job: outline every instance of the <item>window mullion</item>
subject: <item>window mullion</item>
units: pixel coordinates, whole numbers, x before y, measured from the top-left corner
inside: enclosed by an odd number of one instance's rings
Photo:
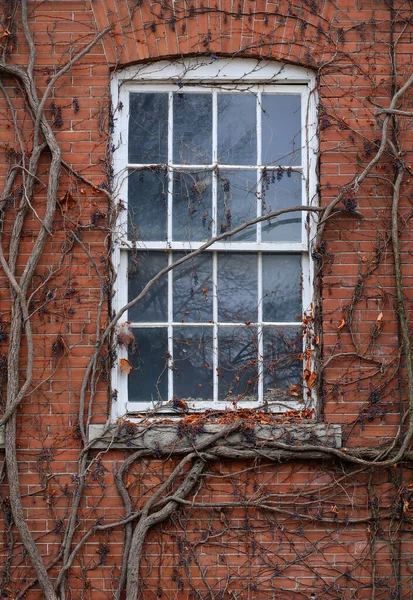
[[[257,163],[258,167],[257,172],[257,217],[260,217],[262,212],[262,170],[261,166],[262,160],[262,112],[261,108],[262,98],[262,93],[258,91],[257,96],[257,113],[256,117],[257,121]],[[260,243],[261,241],[261,223],[257,223],[257,242]]]
[[[173,189],[173,172],[171,167],[173,160],[173,93],[169,91],[168,100],[168,188],[167,211],[167,240],[169,244],[172,240],[172,211]]]
[[[218,395],[219,377],[218,367],[219,369],[218,358],[219,358],[218,351],[218,295],[217,278],[218,264],[217,266],[218,256],[217,252],[213,252],[213,327],[213,402],[217,404],[219,399]]]
[[[262,324],[263,318],[263,312],[262,299],[263,293],[262,270],[262,254],[260,251],[257,255],[258,269],[258,313],[257,317],[258,323],[258,358],[257,356],[258,364],[258,401],[261,403],[263,399],[263,328]]]
[[[218,390],[219,381],[218,372],[218,327],[217,323],[218,319],[217,275],[218,265],[217,266],[218,257],[217,252],[213,252],[212,256],[213,262],[213,402],[217,404],[219,399]],[[217,211],[217,186],[218,182],[217,163],[217,120],[218,116],[217,111],[217,92],[215,89],[212,94],[212,158],[213,168],[212,179],[213,183],[212,194],[212,208],[213,214],[212,235],[217,236],[217,222],[218,218]]]
[[[168,245],[172,240],[172,229],[173,221],[172,217],[173,203],[173,171],[171,167],[173,160],[173,94],[171,90],[168,95],[168,188],[167,211],[167,235]],[[168,400],[172,402],[173,396],[173,328],[172,324],[173,318],[173,269],[168,272],[168,356],[167,360],[168,368]],[[171,265],[173,261],[173,252],[168,252],[168,264]]]
[[[168,356],[167,360],[168,368],[168,399],[170,402],[173,398],[173,372],[174,374],[173,365],[173,334],[174,336],[172,321],[173,323],[173,268],[168,273]],[[168,256],[168,264],[171,265],[173,261],[173,253],[169,251]]]
[[[262,254],[260,251],[257,256],[258,268],[258,313],[257,317],[258,323],[258,354],[257,358],[258,362],[258,402],[262,404],[263,398],[263,329],[262,322],[263,318],[262,303],[263,288],[262,275]],[[258,167],[257,172],[257,217],[261,216],[262,212],[262,124],[262,94],[259,90],[257,94],[257,111],[256,115],[257,125],[257,163]],[[261,223],[257,223],[257,242],[261,243]]]

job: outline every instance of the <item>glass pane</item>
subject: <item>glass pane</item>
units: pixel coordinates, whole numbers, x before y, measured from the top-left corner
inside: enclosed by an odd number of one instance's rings
[[[256,112],[256,97],[252,94],[238,94],[218,94],[218,162],[222,164],[232,164],[255,165],[257,160]]]
[[[189,322],[209,321],[213,319],[213,294],[212,271],[212,254],[206,253],[188,261],[182,265],[174,269],[173,274],[173,300],[174,304],[173,317],[174,321]],[[174,261],[185,255],[182,253],[174,253],[173,257]]]
[[[258,292],[257,255],[241,253],[218,253],[218,315],[219,321],[234,322],[238,321],[245,322],[253,322],[257,320]]]
[[[218,189],[217,194],[218,216],[218,222],[217,233],[223,233],[232,229],[257,216],[257,198],[256,194],[257,182],[257,175],[255,171],[241,171],[220,171],[218,174]],[[256,241],[256,226],[252,226],[240,232],[232,237],[231,240],[238,241]]]
[[[212,94],[178,93],[173,96],[173,160],[175,164],[210,164],[212,160]]]
[[[262,94],[262,154],[263,164],[270,165],[284,165],[288,166],[292,165],[301,166],[301,96],[296,94]]]
[[[135,329],[134,332],[136,344],[134,351],[129,353],[129,359],[133,366],[132,370],[128,376],[128,389],[130,402],[153,402],[155,405],[161,401],[167,401],[168,346],[167,333],[167,328],[146,328],[144,329]]]
[[[168,264],[168,257],[166,253],[162,252],[155,252],[149,253],[140,252],[129,255],[128,274],[129,281],[128,290],[128,302],[136,297],[142,290],[149,280]],[[128,314],[129,321],[134,322],[167,322],[167,300],[168,278],[165,274],[149,291],[142,300],[129,309]]]
[[[173,239],[183,241],[199,241],[208,239],[211,235],[212,215],[212,171],[194,173],[186,172],[174,172],[173,181]]]
[[[156,170],[129,171],[128,188],[128,235],[129,239],[138,240],[164,241],[167,236],[167,204],[168,182],[167,174],[164,169]]]
[[[263,254],[262,261],[263,283],[263,320],[277,322],[289,322],[301,320],[302,314],[301,287],[301,274],[302,272],[300,255],[287,255]]]
[[[168,93],[133,93],[130,94],[129,121],[129,162],[148,164],[166,163],[168,158]]]
[[[212,327],[201,328],[195,327],[176,327],[174,330],[174,397],[188,401],[201,400],[211,400],[213,397],[213,346]]]
[[[264,400],[269,401],[291,401],[301,398],[301,389],[303,370],[302,361],[299,357],[303,349],[301,328],[288,328],[264,327],[263,349],[264,351],[263,368],[264,376]],[[298,386],[293,390],[300,396],[284,394],[290,390],[290,385]]]
[[[262,196],[263,200],[262,211],[263,215],[283,208],[287,208],[293,206],[298,206],[302,204],[302,177],[300,173],[278,169],[275,171],[267,171],[263,173],[262,190]],[[301,242],[302,236],[302,212],[293,213],[282,215],[271,221],[262,222],[262,242],[268,242],[273,241],[282,242],[286,241],[293,242]]]
[[[250,400],[257,401],[258,370],[257,366],[258,346],[258,338],[256,328],[240,327],[219,327],[219,355],[218,366],[219,388],[219,398],[234,402]]]

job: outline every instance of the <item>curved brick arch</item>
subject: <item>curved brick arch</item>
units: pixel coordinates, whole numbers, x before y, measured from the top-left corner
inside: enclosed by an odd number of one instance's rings
[[[112,68],[124,66],[148,59],[208,54],[270,58],[299,65],[314,67],[328,59],[333,48],[330,38],[335,8],[329,0],[300,2],[295,7],[290,0],[274,2],[267,0],[243,0],[238,2],[234,0],[195,0],[189,3],[184,0],[173,0],[169,3],[156,3],[145,0],[104,0],[100,2],[91,2],[97,24],[100,29],[113,24],[112,35],[105,38],[104,45],[106,56]]]

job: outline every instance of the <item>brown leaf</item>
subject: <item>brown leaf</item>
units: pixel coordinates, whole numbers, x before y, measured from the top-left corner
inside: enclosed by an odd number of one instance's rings
[[[121,324],[120,324],[118,328],[117,335],[118,343],[127,347],[127,346],[135,341],[135,338],[129,326],[131,322],[125,322]]]
[[[314,386],[317,376],[315,372],[312,372],[309,377],[307,383],[308,389],[311,390]]]
[[[62,211],[64,212],[73,208],[77,205],[77,199],[73,197],[71,193],[67,190],[66,193],[58,199],[59,202],[61,206]]]
[[[128,374],[130,373],[132,369],[132,365],[128,359],[123,358],[121,359],[120,360],[120,370],[121,372],[125,372]]]
[[[339,327],[338,325],[338,327],[339,332],[342,328],[343,329],[346,324],[346,322],[344,318],[340,321]]]

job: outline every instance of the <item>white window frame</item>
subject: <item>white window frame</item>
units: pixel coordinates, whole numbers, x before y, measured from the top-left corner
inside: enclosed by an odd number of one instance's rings
[[[316,123],[316,80],[313,72],[305,68],[282,64],[274,61],[260,61],[253,59],[202,58],[198,57],[176,61],[165,61],[129,67],[112,75],[111,88],[114,123],[112,142],[113,153],[115,201],[121,201],[127,208],[128,188],[127,168],[138,166],[128,162],[128,139],[129,93],[145,90],[170,92],[169,106],[171,107],[171,83],[175,88],[181,81],[191,86],[191,91],[227,84],[230,92],[248,87],[259,94],[270,87],[272,92],[285,93],[297,92],[301,94],[302,150],[302,166],[300,170],[303,174],[302,199],[303,205],[317,205],[316,160],[318,149]],[[301,253],[303,268],[303,311],[309,310],[311,305],[313,270],[310,247],[315,219],[310,218],[310,228],[304,213],[301,243],[275,242],[260,243],[242,242],[217,242],[209,250],[243,251],[283,253],[290,252]],[[154,406],[149,398],[147,403],[139,403],[139,410],[128,402],[128,375],[119,369],[120,359],[128,356],[127,349],[120,345],[118,349],[118,359],[112,373],[112,387],[116,399],[112,403],[112,418],[115,420],[128,414],[153,410]],[[123,232],[116,236],[113,262],[117,272],[117,283],[113,306],[116,312],[127,303],[127,286],[120,283],[127,275],[127,249],[133,246],[125,237],[127,230],[127,210],[120,211],[118,222],[118,232]],[[202,243],[190,242],[182,243],[168,240],[164,242],[136,242],[133,247],[141,250],[194,250]],[[229,402],[218,401],[215,391],[214,403],[203,401],[193,407],[194,410],[223,409],[233,405]],[[276,412],[304,408],[303,402],[292,400],[287,403],[271,403],[271,411]],[[168,166],[172,166],[172,136],[169,132],[168,153]],[[258,406],[260,402],[240,401],[238,407],[249,408]],[[213,165],[200,165],[198,169],[209,170],[217,166],[217,157],[213,156]],[[171,202],[169,198],[168,217],[170,235],[172,221]],[[257,108],[257,132],[260,136],[261,111]],[[228,169],[249,169],[244,165],[224,166]],[[259,335],[259,354],[262,354],[262,335]],[[281,323],[281,327],[298,326],[294,323]],[[172,369],[168,373],[170,389],[172,377]],[[214,227],[213,236],[216,228],[216,214],[213,214]],[[216,138],[216,120],[213,126],[213,134]],[[128,321],[126,312],[120,322]],[[156,323],[150,323],[147,327],[157,327]],[[214,379],[218,376],[214,367],[213,372]],[[258,374],[262,380],[262,368]],[[316,400],[311,397],[312,406]],[[197,169],[195,165],[189,167]]]

